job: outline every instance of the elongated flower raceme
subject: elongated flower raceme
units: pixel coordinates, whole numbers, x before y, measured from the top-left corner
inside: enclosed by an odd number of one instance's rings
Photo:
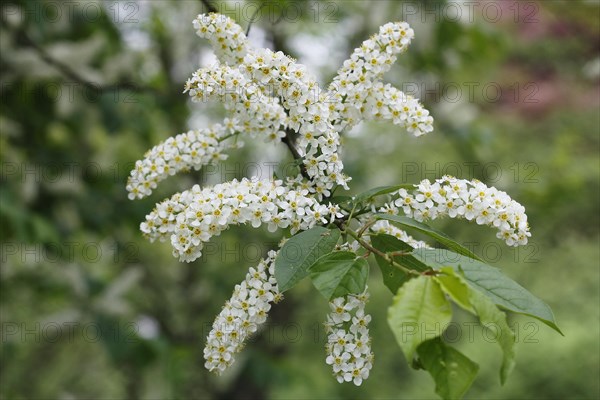
[[[361,114],[364,119],[383,120],[391,121],[395,124],[403,127],[410,133],[416,136],[425,134],[433,130],[432,124],[433,120],[428,111],[413,97],[405,94],[403,92],[388,84],[384,85],[380,82],[374,84],[368,93],[364,102],[360,108]]]
[[[287,119],[285,112],[276,98],[268,97],[258,89],[256,85],[249,81],[236,69],[224,65],[209,69],[202,69],[196,72],[186,84],[185,89],[196,103],[213,98],[224,100],[225,108],[233,113],[232,118],[226,120],[224,125],[216,124],[210,128],[187,132],[168,139],[148,152],[145,158],[136,162],[136,167],[131,173],[127,187],[131,199],[144,197],[150,194],[159,182],[178,172],[192,168],[196,170],[209,163],[226,159],[225,149],[240,146],[243,142],[226,141],[229,137],[243,133],[242,137],[261,137],[267,142],[279,141],[284,135],[282,129]]]
[[[414,248],[431,248],[426,242],[415,239],[405,231],[389,223],[389,221],[383,220],[378,221],[370,227],[370,232],[374,234],[385,234],[393,236],[399,239]]]
[[[343,65],[327,91],[323,91],[304,66],[280,52],[252,48],[242,28],[228,17],[213,13],[199,15],[193,22],[197,35],[208,40],[215,51],[218,61],[214,66],[197,70],[185,84],[184,90],[195,103],[216,100],[223,104],[227,117],[222,123],[180,134],[157,145],[137,162],[127,184],[130,200],[149,196],[161,181],[174,174],[226,159],[228,149],[240,146],[246,137],[275,143],[284,139],[301,165],[299,173],[281,179],[245,178],[202,188],[198,184],[157,204],[141,225],[141,230],[149,240],[171,241],[174,257],[190,262],[200,257],[205,243],[233,225],[250,224],[255,228],[267,223],[269,232],[286,227],[293,234],[320,225],[343,221],[350,214],[335,204],[324,202],[338,186],[347,190],[350,179],[345,173],[340,154],[340,133],[364,120],[388,120],[417,136],[432,131],[432,118],[416,99],[381,81],[399,54],[405,51],[414,35],[407,23],[389,23],[380,28],[379,33],[363,43]],[[233,364],[236,354],[241,351],[247,338],[264,323],[272,304],[282,298],[274,274],[274,260],[277,253],[273,251],[254,268],[250,268],[243,282],[235,286],[233,294],[213,323],[204,351],[206,369],[220,374]],[[327,322],[328,337],[326,362],[331,365],[338,381],[360,385],[369,375],[373,362],[368,326],[371,318],[364,310],[368,295],[366,291],[360,295],[350,294],[333,300]],[[369,242],[369,235],[381,233],[392,235],[416,248],[428,246],[386,221],[377,221],[363,236]],[[408,209],[416,218],[432,216],[433,212],[417,207]],[[356,240],[339,245],[338,249],[356,252],[361,246]],[[384,207],[385,212],[398,213],[396,202]],[[508,227],[521,227],[520,222],[509,216]],[[398,201],[405,201],[412,194],[400,192]],[[418,205],[421,198],[418,192],[411,201]],[[454,207],[448,207],[447,215],[455,215]],[[509,229],[503,224],[497,224],[503,232]],[[433,217],[445,213],[438,209]]]
[[[278,140],[285,135],[279,130],[285,126],[287,116],[277,98],[267,96],[260,86],[245,77],[238,69],[225,65],[216,65],[210,68],[203,68],[194,73],[191,79],[186,82],[184,92],[188,92],[193,102],[203,102],[212,99],[217,99],[222,101],[226,110],[231,111],[234,123],[233,131],[242,131],[244,136],[256,137],[262,135],[266,141],[273,141]]]
[[[386,220],[379,220],[369,227],[369,233],[364,235],[362,239],[369,243],[371,242],[370,236],[373,235],[384,234],[393,236],[414,248],[432,248],[426,242],[415,239],[405,231],[391,224]],[[362,246],[356,241],[350,241],[340,245],[341,250],[347,250],[355,252]],[[360,219],[362,225],[367,224],[370,222],[366,219]],[[393,214],[397,214],[397,208],[395,211],[387,209],[387,212],[391,212]]]
[[[230,18],[224,15],[215,13],[201,14],[192,22],[198,36],[209,41],[219,60],[227,64],[240,64],[247,53],[251,48],[247,38],[242,28]]]
[[[273,52],[268,49],[261,49],[250,53],[244,58],[243,69],[250,80],[257,82],[274,90],[276,96],[281,97],[283,105],[289,114],[287,127],[299,133],[298,149],[303,157],[303,163],[311,179],[309,183],[311,192],[315,193],[318,200],[322,199],[322,191],[330,189],[335,185],[339,185],[347,189],[347,183],[350,179],[343,172],[343,165],[337,154],[339,143],[339,135],[329,121],[329,109],[325,102],[326,98],[322,93],[314,77],[309,74],[304,66],[299,64],[281,52]],[[321,190],[314,189],[319,186]]]
[[[250,268],[243,282],[235,286],[233,294],[213,323],[212,329],[207,337],[206,346],[204,350],[205,366],[209,371],[221,374],[234,362],[234,355],[241,351],[247,338],[258,330],[261,325],[265,322],[272,303],[278,303],[283,297],[278,288],[274,275],[274,267],[273,262],[276,256],[276,251],[270,251],[266,259],[262,260],[256,268]]]
[[[135,169],[131,171],[126,188],[130,199],[141,198],[150,195],[159,182],[178,172],[191,169],[197,170],[209,163],[226,159],[227,155],[223,151],[236,145],[232,142],[227,143],[225,139],[234,131],[227,126],[232,124],[228,123],[224,126],[217,123],[209,128],[190,131],[170,138],[151,149],[146,155],[144,159],[136,162]]]
[[[497,237],[504,240],[508,246],[517,246],[527,244],[530,234],[524,207],[512,199],[504,192],[493,187],[489,187],[477,180],[469,181],[448,176],[444,176],[433,183],[428,180],[421,181],[414,191],[409,192],[402,188],[398,193],[398,198],[393,205],[388,205],[388,210],[395,206],[401,208],[406,215],[419,221],[433,220],[445,216],[452,218],[462,218],[475,221],[478,225],[487,225],[498,229]]]
[[[288,189],[280,180],[244,179],[240,181],[235,180],[210,187],[201,188],[196,184],[192,189],[175,195],[170,199],[157,204],[155,210],[146,217],[146,221],[141,224],[141,229],[150,240],[170,238],[174,253],[183,261],[192,261],[200,257],[203,244],[232,225],[245,224],[249,223],[256,228],[267,222],[270,231],[289,227],[292,233],[310,228],[317,224],[326,223],[330,214],[339,212],[336,206],[331,204],[327,205],[320,204],[306,192]]]
[[[414,32],[407,22],[391,22],[385,24],[379,28],[379,32],[363,42],[360,47],[355,49],[349,60],[343,65],[334,81],[341,79],[355,72],[356,68],[352,63],[355,62],[359,64],[363,67],[366,81],[373,81],[381,78],[384,73],[389,71],[392,65],[397,60],[397,55],[406,51],[411,42],[414,37]]]
[[[339,383],[346,382],[352,382],[359,387],[368,377],[373,364],[374,357],[371,348],[371,341],[368,328],[371,316],[365,313],[364,309],[369,297],[368,293],[365,288],[365,292],[359,295],[349,295],[333,299],[330,303],[330,311],[325,325],[328,336],[326,347],[326,363],[332,366],[333,373]]]
[[[226,109],[234,112],[234,116],[244,132],[248,132],[252,136],[263,132],[268,140],[280,140],[284,135],[280,128],[288,127],[298,132],[300,136],[298,147],[308,174],[312,178],[309,187],[318,198],[322,198],[322,192],[330,189],[335,185],[347,186],[348,177],[343,174],[343,165],[337,154],[339,143],[339,135],[329,123],[329,112],[314,78],[307,73],[304,66],[297,64],[281,52],[275,53],[267,49],[263,49],[248,53],[238,70],[225,65],[197,71],[186,84],[185,89],[195,102],[203,101],[215,96],[224,101]],[[274,89],[276,97],[268,96],[265,88]],[[290,116],[286,116],[277,99],[282,98],[282,103]]]
[[[351,128],[364,119],[376,119],[391,120],[395,124],[403,126],[411,133],[418,137],[433,130],[433,120],[428,111],[415,99],[388,84],[384,85],[380,81],[384,73],[388,71],[396,60],[396,55],[406,51],[415,33],[406,22],[383,24],[378,34],[363,42],[344,63],[328,89],[327,96],[330,104],[331,120],[338,131]]]

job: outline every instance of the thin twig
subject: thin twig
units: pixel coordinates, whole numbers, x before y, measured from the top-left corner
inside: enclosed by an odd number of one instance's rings
[[[361,237],[367,229],[374,225],[376,221],[375,220],[371,220],[362,227],[357,233],[359,237]]]
[[[245,33],[246,37],[248,36],[253,23],[255,22],[255,20],[256,16],[261,9],[262,9],[265,4],[266,3],[262,3],[254,12],[251,17],[249,22]]]
[[[303,156],[299,153],[295,145],[297,134],[296,132],[288,128],[285,131],[285,137],[281,139],[283,143],[287,146],[295,160],[302,160]],[[274,52],[281,51],[285,54],[289,54],[290,53],[286,47],[283,38],[277,35],[271,30],[271,34],[273,42]],[[308,173],[305,165],[302,162],[300,165],[300,170],[303,177],[309,181],[313,180]]]
[[[355,232],[348,228],[346,228],[346,232],[356,240],[358,241],[358,243],[366,249],[375,254],[378,255],[387,261],[393,266],[408,274],[420,276],[421,274],[414,270],[409,269],[401,265],[394,261],[392,257],[388,254],[377,249],[363,239]]]
[[[208,12],[218,13],[218,9],[212,4],[207,0],[201,0],[202,4],[207,8]]]
[[[295,145],[295,132],[289,129],[286,129],[285,132],[286,135],[281,140],[288,148],[294,159],[301,161],[303,157],[299,152]],[[309,175],[305,164],[301,163],[299,165],[300,171],[303,177],[308,180],[313,179]]]
[[[108,92],[118,90],[129,90],[135,92],[152,92],[157,94],[161,93],[157,89],[138,85],[130,82],[120,82],[104,85],[102,85],[91,82],[83,77],[68,65],[54,58],[41,46],[32,39],[29,36],[24,30],[14,31],[24,42],[28,46],[35,50],[39,57],[48,64],[57,68],[61,74],[89,89],[101,92]],[[10,30],[13,30],[6,24],[5,26]]]

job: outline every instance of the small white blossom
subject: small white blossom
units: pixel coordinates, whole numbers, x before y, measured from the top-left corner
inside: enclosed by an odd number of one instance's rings
[[[383,220],[378,221],[370,227],[370,231],[375,234],[385,234],[389,235],[394,236],[414,248],[431,248],[428,244],[422,241],[414,239],[413,237],[409,235],[403,230],[389,223],[389,221]],[[380,212],[384,212],[381,209]]]
[[[326,327],[328,334],[328,340],[326,346],[326,363],[332,366],[333,374],[339,382],[352,382],[358,386],[362,384],[363,380],[367,379],[373,363],[373,354],[371,350],[368,326],[371,319],[370,315],[364,313],[364,307],[369,298],[366,289],[364,293],[357,295],[352,294],[334,299],[330,303],[331,311],[327,318]]]
[[[215,13],[201,14],[193,21],[193,25],[199,37],[209,40],[215,52],[220,60],[228,64],[239,64],[250,48],[247,38],[242,28],[230,18],[224,15]]]
[[[275,280],[273,263],[277,252],[271,251],[266,259],[262,260],[256,268],[250,268],[242,284],[236,285],[232,296],[215,320],[208,336],[206,346],[204,350],[205,366],[209,371],[220,374],[235,362],[234,355],[243,349],[244,341],[266,321],[267,314],[271,307],[271,303],[280,301],[282,297]]]
[[[225,126],[216,123],[210,128],[191,131],[167,139],[147,152],[145,158],[136,162],[135,167],[131,172],[126,188],[130,199],[142,198],[151,194],[152,190],[156,188],[159,182],[178,172],[191,169],[199,170],[203,166],[212,162],[226,159],[227,155],[222,152],[232,147],[232,143],[228,143],[224,141],[230,130]]]
[[[182,261],[190,262],[200,257],[203,244],[227,229],[230,225],[249,224],[256,228],[266,223],[271,231],[288,226],[293,234],[300,230],[306,230],[318,224],[328,223],[331,210],[340,212],[333,204],[319,204],[314,197],[301,194],[304,192],[286,187],[281,180],[262,180],[245,178],[240,181],[235,180],[210,187],[201,188],[197,185],[158,204],[141,225],[142,232],[151,240],[163,240],[170,239],[175,255]]]
[[[464,218],[468,220],[475,220],[477,224],[491,226],[498,230],[497,237],[504,240],[508,246],[526,245],[530,234],[524,207],[512,199],[504,192],[492,187],[487,186],[481,182],[476,180],[471,181],[458,179],[450,176],[445,176],[432,183],[428,180],[423,180],[412,193],[402,189],[397,193],[399,197],[394,201],[394,205],[388,205],[388,209],[395,207],[401,208],[406,215],[419,221],[432,220],[444,216],[452,218]]]
[[[402,126],[417,137],[433,130],[433,120],[428,111],[421,106],[417,100],[388,84],[384,85],[380,80],[396,60],[396,55],[405,51],[414,36],[414,31],[404,22],[384,24],[380,29],[378,34],[363,42],[344,63],[328,89],[327,97],[330,104],[331,120],[337,131],[351,128],[363,119],[369,119],[390,120],[395,124]]]

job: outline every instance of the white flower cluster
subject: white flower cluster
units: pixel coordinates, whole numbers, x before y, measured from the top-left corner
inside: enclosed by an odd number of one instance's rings
[[[497,237],[504,240],[510,246],[526,245],[530,234],[524,207],[512,199],[504,192],[493,187],[489,187],[477,180],[470,181],[459,179],[449,176],[445,176],[432,183],[428,180],[421,181],[414,192],[410,193],[404,189],[398,190],[399,198],[392,204],[387,205],[388,210],[398,207],[402,209],[406,215],[419,221],[432,220],[445,216],[452,218],[463,218],[470,221],[474,220],[477,224],[492,226],[498,229]]]
[[[347,189],[348,177],[342,173],[343,165],[337,153],[340,139],[338,133],[329,122],[329,110],[325,102],[325,98],[316,82],[315,78],[308,73],[303,65],[298,64],[281,52],[275,53],[268,49],[259,49],[247,55],[241,68],[247,75],[250,80],[270,88],[276,96],[282,98],[282,104],[289,113],[285,126],[299,133],[298,149],[303,158],[303,163],[311,180],[311,192],[316,192],[317,198],[322,199],[320,191],[332,189],[334,185],[339,185]]]
[[[196,184],[191,189],[175,195],[171,198],[158,204],[141,225],[141,230],[150,240],[170,238],[175,254],[180,260],[190,262],[200,257],[203,243],[209,241],[211,237],[216,236],[233,224],[250,224],[256,228],[267,222],[269,231],[290,227],[292,234],[310,228],[317,224],[328,223],[327,217],[339,215],[339,208],[335,204],[324,205],[319,203],[304,190],[289,189],[279,180],[244,179],[240,181],[235,180],[210,187],[202,188]]]
[[[233,113],[232,117],[225,120],[223,125],[215,124],[210,128],[187,132],[168,139],[148,152],[143,160],[137,161],[135,169],[131,171],[127,187],[130,199],[142,198],[150,194],[159,182],[180,171],[192,168],[197,170],[211,162],[223,160],[228,157],[223,152],[230,148],[243,145],[241,141],[234,142],[226,140],[241,133],[252,138],[263,137],[266,142],[277,142],[286,134],[280,129],[287,117],[277,98],[268,97],[252,82],[247,80],[238,70],[225,65],[220,65],[210,69],[200,69],[186,82],[185,89],[195,102],[207,101],[212,98],[217,98],[223,101],[225,108]]]
[[[254,82],[248,79],[236,68],[221,64],[208,68],[203,68],[194,73],[191,79],[186,82],[184,92],[188,92],[193,102],[201,102],[216,98],[222,101],[226,110],[233,113],[232,118],[228,120],[230,124],[229,131],[240,132],[253,138],[259,135],[263,135],[266,141],[279,141],[285,134],[280,130],[281,124],[285,124],[286,114],[277,98],[266,96],[263,89]]]
[[[331,311],[327,318],[326,327],[328,334],[328,341],[326,345],[326,363],[332,366],[334,375],[339,383],[346,382],[352,382],[359,387],[368,377],[373,364],[374,357],[371,351],[371,342],[368,327],[372,316],[365,314],[364,308],[369,296],[366,290],[361,295],[349,295],[331,300],[330,305]]]
[[[405,23],[389,23],[381,27],[379,33],[363,43],[343,65],[327,92],[322,92],[315,80],[304,67],[280,52],[275,53],[267,49],[252,49],[241,27],[228,17],[218,14],[200,14],[193,22],[198,35],[209,40],[220,61],[216,66],[199,70],[186,82],[185,90],[195,102],[218,99],[231,114],[223,126],[217,124],[209,129],[180,135],[152,149],[143,160],[137,162],[127,186],[131,198],[141,198],[150,194],[161,180],[182,170],[197,169],[208,162],[225,158],[223,151],[236,145],[224,142],[228,138],[242,133],[251,137],[261,136],[267,141],[278,141],[285,136],[285,128],[297,132],[299,137],[297,145],[308,180],[307,185],[301,175],[289,180],[288,184],[300,184],[319,200],[328,195],[336,185],[346,188],[350,178],[343,173],[343,165],[338,154],[340,141],[339,132],[345,128],[353,126],[363,119],[386,119],[401,125],[417,136],[432,130],[432,119],[419,102],[388,84],[384,85],[380,80],[396,59],[396,55],[406,50],[415,32]],[[203,150],[196,149],[195,143],[208,147]]]
[[[361,238],[368,243],[371,243],[370,235],[385,234],[393,236],[414,248],[431,248],[426,242],[415,239],[405,231],[391,224],[386,220],[379,220],[369,227],[369,234],[366,234]],[[357,252],[362,246],[358,241],[352,240],[339,245],[339,249],[348,251]],[[360,223],[363,225],[369,223],[368,218],[359,218]],[[395,214],[393,211],[388,209],[387,212]]]
[[[227,120],[225,126],[216,124],[208,128],[189,131],[170,138],[156,146],[146,153],[145,158],[136,162],[135,167],[131,172],[126,188],[129,193],[128,197],[132,200],[142,198],[150,195],[160,181],[181,171],[192,169],[198,170],[211,162],[227,159],[227,155],[222,152],[227,149],[236,145],[224,141],[233,131],[227,127],[232,124]]]
[[[226,303],[221,312],[216,318],[207,339],[206,346],[204,350],[205,366],[209,371],[220,374],[234,362],[234,355],[242,350],[245,340],[265,322],[272,303],[278,303],[283,297],[278,288],[274,275],[274,262],[277,252],[271,251],[266,259],[262,260],[256,268],[250,268],[243,282],[235,286],[232,297]]]
[[[344,63],[328,89],[328,97],[331,102],[330,110],[332,123],[338,131],[351,128],[363,119],[375,119],[390,120],[394,123],[404,127],[415,136],[419,136],[433,130],[432,124],[433,120],[428,111],[421,106],[417,100],[388,84],[384,85],[380,80],[396,60],[396,55],[405,51],[414,36],[414,31],[404,22],[383,24],[378,34],[363,42]]]
[[[389,221],[383,220],[378,221],[370,227],[370,231],[374,234],[385,234],[393,236],[406,243],[414,248],[431,248],[426,242],[415,239],[404,231],[389,223]]]
[[[193,21],[193,25],[199,37],[209,40],[218,58],[223,62],[231,65],[240,64],[249,50],[249,44],[246,36],[241,27],[230,18],[225,15],[214,13],[208,14],[201,14]]]
[[[378,34],[363,43],[344,64],[327,91],[322,91],[315,79],[304,66],[280,52],[251,48],[243,29],[227,16],[212,13],[199,15],[194,21],[195,33],[210,41],[219,61],[215,66],[198,70],[186,83],[184,90],[194,102],[217,100],[223,103],[228,116],[224,123],[178,135],[154,147],[137,163],[126,186],[132,200],[150,195],[160,181],[180,171],[195,169],[226,158],[225,150],[241,145],[243,137],[261,138],[268,142],[285,140],[302,163],[302,173],[282,180],[260,180],[256,177],[222,183],[204,189],[197,185],[157,204],[141,225],[142,232],[151,240],[170,240],[174,255],[183,261],[192,261],[200,257],[204,243],[234,224],[268,225],[269,232],[286,227],[294,234],[345,216],[338,205],[320,203],[338,186],[348,189],[349,177],[345,175],[340,157],[340,132],[365,119],[390,120],[417,136],[432,131],[432,118],[416,99],[381,81],[384,73],[390,69],[398,54],[406,50],[414,34],[406,23],[391,23],[383,26]],[[233,295],[214,322],[204,353],[207,369],[220,373],[233,363],[235,354],[242,349],[245,339],[264,322],[272,303],[282,298],[273,275],[275,252],[270,252],[267,258],[249,271],[243,283],[236,285]],[[358,386],[368,377],[373,363],[368,327],[371,317],[363,311],[369,296],[366,292],[360,295],[349,295],[333,300],[327,322],[328,331],[327,360],[339,382],[353,382]],[[426,246],[384,220],[371,226],[371,232],[392,234],[417,248]],[[358,242],[344,244],[344,248],[357,249]]]

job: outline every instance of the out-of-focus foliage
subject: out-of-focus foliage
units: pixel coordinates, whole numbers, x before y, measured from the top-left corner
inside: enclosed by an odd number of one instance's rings
[[[57,2],[35,1],[2,2],[0,46],[0,156],[2,165],[0,201],[1,266],[0,305],[2,328],[0,398],[434,398],[428,375],[408,370],[386,322],[385,311],[392,300],[375,267],[370,277],[373,348],[376,358],[371,377],[360,388],[336,383],[324,361],[322,322],[328,305],[306,281],[286,294],[286,300],[273,309],[267,328],[248,344],[231,373],[215,378],[203,368],[202,346],[213,318],[247,270],[275,245],[276,236],[246,228],[234,228],[216,240],[200,261],[184,265],[171,256],[169,244],[147,244],[137,226],[157,201],[196,182],[207,183],[256,174],[269,177],[276,162],[280,174],[291,159],[284,147],[250,143],[219,167],[171,178],[147,200],[128,202],[124,186],[130,167],[148,148],[169,136],[222,118],[218,105],[191,105],[181,92],[185,78],[212,58],[206,44],[194,36],[191,19],[206,9],[200,1]],[[530,245],[516,250],[507,248],[487,229],[455,221],[437,224],[488,262],[498,266],[553,307],[565,338],[531,319],[519,318],[509,322],[517,329],[517,367],[506,385],[501,388],[496,375],[499,354],[465,313],[454,338],[461,350],[481,365],[481,374],[467,398],[597,398],[599,394],[599,140],[600,72],[598,3],[592,2],[497,2],[494,10],[477,1],[472,10],[462,3],[381,1],[305,2],[265,2],[249,34],[254,42],[293,54],[327,81],[354,47],[386,21],[406,19],[415,28],[416,39],[387,76],[388,81],[419,96],[434,115],[437,130],[423,138],[412,138],[388,125],[366,123],[344,138],[344,159],[354,194],[373,186],[432,179],[447,173],[463,178],[478,178],[507,192],[527,208],[533,235]],[[214,2],[218,9],[246,25],[259,2]]]

